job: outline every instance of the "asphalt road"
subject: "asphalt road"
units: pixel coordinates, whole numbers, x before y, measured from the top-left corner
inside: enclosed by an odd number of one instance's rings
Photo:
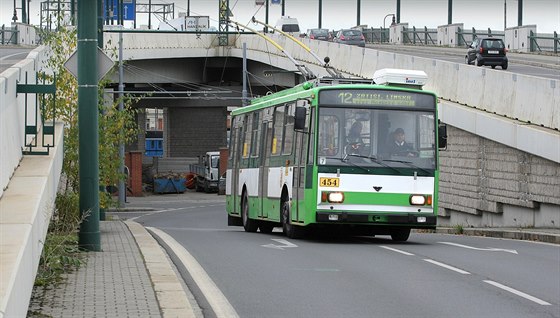
[[[11,47],[0,47],[0,73],[1,73],[10,67],[26,57],[34,48]]]
[[[550,56],[531,54],[526,54],[508,53],[509,64],[508,68],[505,72],[535,76],[553,79],[560,79],[560,56]],[[445,61],[457,63],[465,63],[466,48],[440,48],[434,47],[412,46],[382,45],[368,45],[368,47],[383,51],[392,52],[408,55]],[[499,65],[495,70],[502,71]],[[491,69],[489,66],[483,66],[484,68]],[[473,65],[471,67],[478,67]]]
[[[121,217],[135,216],[137,222],[166,232],[184,247],[198,262],[231,304],[240,317],[560,317],[560,246],[523,241],[422,233],[414,233],[407,243],[395,243],[388,237],[352,237],[332,238],[327,235],[315,235],[303,240],[288,239],[276,230],[272,234],[246,233],[239,227],[228,227],[226,223],[225,204],[219,201],[190,203],[175,199],[143,202],[158,210],[142,214],[122,213]],[[204,297],[194,288],[197,299]]]

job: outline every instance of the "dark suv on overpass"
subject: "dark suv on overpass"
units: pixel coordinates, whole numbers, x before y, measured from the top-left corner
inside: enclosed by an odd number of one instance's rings
[[[470,65],[476,64],[478,66],[485,66],[483,65],[491,66],[493,69],[497,66],[501,66],[502,69],[507,69],[508,65],[507,50],[502,40],[497,38],[476,38],[471,44],[467,45],[467,53],[465,57],[465,62]]]

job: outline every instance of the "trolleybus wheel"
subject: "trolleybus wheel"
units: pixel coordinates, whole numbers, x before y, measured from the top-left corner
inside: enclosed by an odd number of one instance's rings
[[[282,206],[281,217],[281,221],[283,229],[283,231],[287,237],[295,239],[300,238],[304,235],[304,229],[301,227],[296,225],[292,225],[291,223],[290,214],[290,205],[288,201],[285,201]]]
[[[399,228],[397,229],[391,229],[390,232],[391,238],[395,241],[407,241],[410,235],[411,229],[407,228]]]
[[[256,232],[258,228],[258,223],[254,220],[250,219],[248,213],[249,213],[248,200],[246,192],[244,192],[242,199],[242,219],[244,230],[247,232]]]

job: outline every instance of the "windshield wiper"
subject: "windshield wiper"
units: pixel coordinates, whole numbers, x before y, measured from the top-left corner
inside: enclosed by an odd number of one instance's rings
[[[416,165],[409,161],[398,160],[386,159],[387,160],[382,160],[388,162],[393,162],[402,163],[407,165],[413,168],[418,169],[424,172],[429,175],[431,172],[427,170]]]
[[[368,156],[356,154],[346,154],[346,156],[344,157],[350,156],[362,158],[369,159],[381,166],[392,169],[400,174],[402,174],[401,171],[384,163],[374,156]],[[368,171],[369,173],[369,170]]]
[[[366,168],[350,161],[347,159],[348,155],[347,153],[344,158],[332,157],[328,157],[325,159],[334,159],[342,161],[340,162],[348,163],[355,167],[357,167],[369,173],[370,172],[369,169]]]

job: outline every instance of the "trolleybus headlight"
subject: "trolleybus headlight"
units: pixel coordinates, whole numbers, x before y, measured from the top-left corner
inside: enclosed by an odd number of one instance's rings
[[[421,195],[411,195],[409,200],[411,205],[425,205],[426,201],[426,200],[425,196]]]
[[[328,193],[328,202],[333,203],[342,203],[344,200],[344,194],[341,192],[332,192]]]

